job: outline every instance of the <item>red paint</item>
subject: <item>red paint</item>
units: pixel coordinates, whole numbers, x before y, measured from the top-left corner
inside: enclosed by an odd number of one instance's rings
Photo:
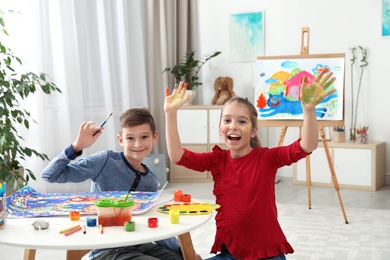
[[[191,195],[189,194],[183,194],[182,197],[182,202],[191,202]]]
[[[154,228],[158,227],[158,218],[149,218],[148,221],[148,227],[150,228]]]
[[[182,201],[182,190],[175,190],[174,193],[174,200],[175,202],[179,202]]]
[[[99,225],[106,226],[104,227],[109,226],[114,226],[115,224],[115,218],[114,216],[110,217],[102,216],[98,216],[98,221]]]
[[[131,215],[123,215],[119,216],[115,216],[115,225],[118,226],[124,226],[125,223],[131,221],[132,217],[131,219]]]

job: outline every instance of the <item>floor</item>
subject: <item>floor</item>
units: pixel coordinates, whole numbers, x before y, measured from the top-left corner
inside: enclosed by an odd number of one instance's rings
[[[347,189],[340,189],[340,196],[344,206],[350,208],[375,209],[390,209],[390,186],[386,186],[376,191],[366,191]],[[294,185],[291,178],[279,177],[280,182],[276,184],[276,191],[277,203],[300,205],[308,205],[308,187],[300,185]],[[214,197],[212,194],[213,182],[207,182],[205,183],[169,183],[164,192],[173,194],[174,189],[181,189],[184,193],[188,193],[198,200],[206,202],[214,202]],[[337,192],[333,188],[319,187],[311,187],[311,206],[340,206],[340,203]],[[0,245],[0,252],[6,252],[6,254],[0,254],[0,260],[12,260],[23,259],[23,249],[21,248]],[[65,259],[65,252],[61,250],[37,250],[36,260],[51,259]],[[193,240],[199,239],[196,236]]]

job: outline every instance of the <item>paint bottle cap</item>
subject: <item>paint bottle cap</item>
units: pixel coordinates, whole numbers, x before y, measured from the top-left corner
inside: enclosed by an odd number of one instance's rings
[[[95,204],[98,207],[113,207],[115,203],[114,202],[113,200],[109,199],[100,199],[96,201]]]
[[[131,199],[127,199],[129,200],[124,201],[126,200],[118,200],[114,202],[114,207],[123,208],[130,207],[134,205],[134,201]]]

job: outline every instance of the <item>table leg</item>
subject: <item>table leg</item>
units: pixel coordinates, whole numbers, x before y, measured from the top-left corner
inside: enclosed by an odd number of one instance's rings
[[[24,258],[22,259],[27,260],[34,260],[35,258],[36,253],[36,249],[24,249]]]
[[[87,254],[90,250],[67,250],[67,252],[66,259],[69,260],[81,260],[81,258]]]
[[[189,232],[185,233],[180,235],[178,235],[178,238],[181,248],[184,259],[185,260],[196,260],[195,250],[194,249],[191,237]]]

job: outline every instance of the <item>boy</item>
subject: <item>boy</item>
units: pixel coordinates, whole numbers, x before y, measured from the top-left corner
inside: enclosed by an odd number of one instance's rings
[[[45,180],[51,183],[66,183],[70,182],[77,183],[85,181],[89,179],[92,180],[91,187],[91,191],[112,191],[116,190],[120,191],[127,190],[131,187],[131,191],[149,191],[154,192],[158,190],[158,179],[155,174],[148,169],[146,165],[141,164],[145,157],[151,153],[153,146],[157,141],[158,137],[153,117],[147,109],[143,108],[132,108],[124,112],[120,118],[120,131],[117,137],[118,142],[123,148],[123,152],[117,152],[110,150],[103,151],[87,156],[75,161],[72,161],[82,154],[82,150],[94,144],[101,134],[104,127],[93,126],[94,122],[90,121],[81,124],[77,138],[71,145],[53,159],[42,172],[41,177]],[[154,259],[183,260],[178,242],[176,238],[172,238],[153,243],[117,248],[92,250],[89,255],[90,259],[98,260],[109,259]]]

